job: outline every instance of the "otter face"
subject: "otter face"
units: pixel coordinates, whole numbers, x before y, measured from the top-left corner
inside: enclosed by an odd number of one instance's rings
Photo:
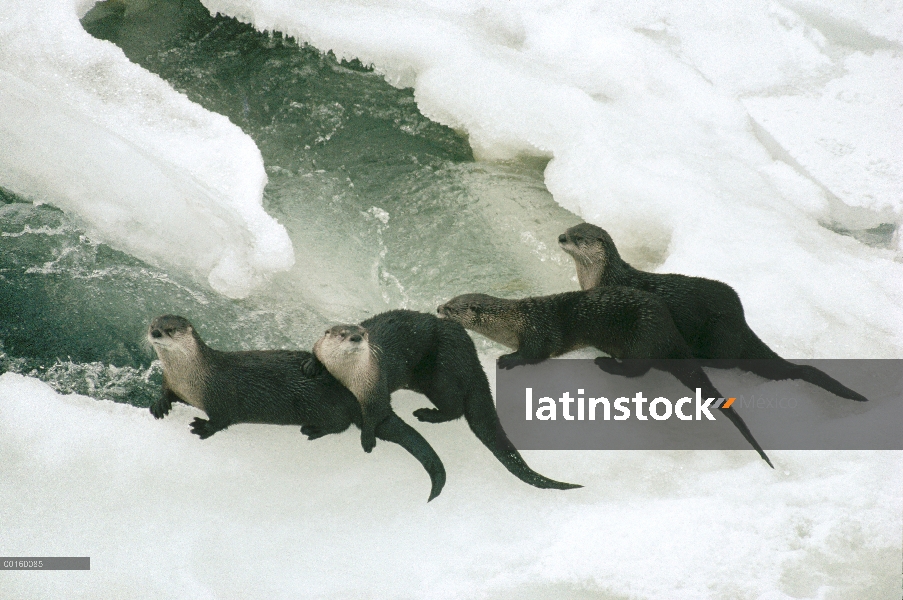
[[[478,330],[483,322],[484,313],[483,308],[487,300],[492,300],[492,297],[484,294],[464,294],[456,297],[437,308],[437,313],[440,318],[457,322],[468,329]]]
[[[465,328],[485,336],[501,344],[516,350],[520,343],[518,330],[520,326],[520,319],[510,311],[516,312],[517,301],[507,300],[483,294],[465,294],[456,297],[445,304],[438,307],[437,312],[441,318],[457,322]]]
[[[315,354],[325,363],[330,359],[334,360],[342,355],[353,355],[364,351],[369,348],[368,334],[366,329],[357,325],[342,324],[334,326],[325,331],[325,335],[317,341],[314,347]]]
[[[154,319],[148,327],[147,339],[158,353],[178,349],[186,353],[196,348],[195,334],[191,323],[183,317],[172,315],[163,315]]]
[[[371,357],[378,349],[370,347],[368,333],[366,329],[357,325],[344,324],[331,327],[314,345],[313,352],[330,373],[351,391],[363,405],[366,401],[369,391],[379,375],[379,371]]]
[[[558,240],[561,248],[579,262],[600,265],[605,265],[607,261],[606,241],[611,239],[604,230],[588,223],[584,223],[570,228],[565,233],[560,235]]]

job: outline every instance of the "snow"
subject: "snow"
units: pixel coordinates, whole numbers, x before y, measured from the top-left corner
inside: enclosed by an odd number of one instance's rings
[[[263,211],[261,204],[266,177],[260,152],[250,138],[224,117],[205,110],[171,88],[165,81],[130,62],[118,47],[87,35],[77,19],[94,3],[69,0],[11,0],[0,5],[0,159],[0,185],[37,202],[48,202],[77,217],[94,238],[152,263],[189,273],[230,297],[244,297],[270,273],[289,269],[295,260],[286,230]]]
[[[0,554],[7,556],[91,556],[91,572],[3,573],[4,598],[57,598],[63,589],[83,597],[159,598],[177,593],[182,598],[244,597],[540,598],[580,596],[689,599],[731,597],[783,598],[890,598],[899,592],[899,542],[903,529],[899,495],[903,479],[897,452],[772,452],[776,470],[767,469],[753,452],[528,452],[525,457],[538,472],[587,486],[566,492],[532,489],[507,473],[460,422],[431,426],[415,424],[445,460],[449,480],[441,496],[427,504],[428,480],[419,465],[401,449],[380,443],[370,456],[359,450],[357,430],[309,442],[293,427],[236,425],[202,442],[187,431],[196,410],[179,404],[165,420],[155,421],[146,409],[73,395],[61,396],[37,380],[6,372],[0,379],[0,523]],[[393,404],[410,423],[410,410],[421,404],[412,394],[401,394]]]

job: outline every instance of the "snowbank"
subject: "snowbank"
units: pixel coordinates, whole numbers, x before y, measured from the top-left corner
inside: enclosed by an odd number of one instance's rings
[[[263,211],[261,201],[266,178],[260,153],[250,138],[224,117],[205,110],[171,88],[165,81],[130,62],[116,45],[88,36],[77,19],[94,4],[84,0],[9,0],[0,7],[0,185],[35,201],[51,203],[77,217],[93,237],[152,263],[191,273],[232,298],[246,296],[268,273],[288,269],[295,260],[286,230]]]
[[[563,493],[530,488],[510,476],[460,423],[431,426],[416,424],[444,459],[449,480],[441,496],[427,505],[428,479],[416,462],[399,448],[380,443],[371,456],[360,451],[356,430],[309,442],[293,427],[237,425],[202,442],[187,431],[195,411],[179,404],[165,420],[155,421],[147,410],[80,396],[60,396],[38,381],[9,373],[0,377],[0,523],[0,554],[7,556],[91,556],[91,572],[3,573],[4,598],[102,597],[159,598],[177,593],[182,598],[246,597],[517,598],[573,597],[582,593],[615,598],[809,597],[888,598],[899,592],[900,488],[903,481],[898,452],[774,452],[776,470],[767,469],[753,452],[529,452],[526,459],[540,472],[587,486]],[[410,410],[421,404],[408,394],[395,401],[398,412],[410,422]]]

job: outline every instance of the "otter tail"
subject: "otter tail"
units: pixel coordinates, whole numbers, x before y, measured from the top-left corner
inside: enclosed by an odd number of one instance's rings
[[[431,491],[428,501],[432,500],[440,494],[445,484],[446,474],[442,461],[427,441],[415,430],[393,413],[379,423],[375,429],[376,436],[382,440],[397,443],[411,453],[423,466],[429,475],[432,483]]]
[[[584,487],[580,485],[561,482],[550,479],[536,472],[529,467],[506,435],[499,420],[491,395],[487,389],[483,392],[471,393],[466,399],[464,409],[464,416],[470,428],[477,437],[510,472],[521,480],[537,488],[552,489],[571,489]]]
[[[662,368],[670,372],[679,380],[692,390],[698,388],[704,396],[717,398],[722,397],[702,369],[693,361],[679,360],[677,361],[662,361]],[[775,468],[764,450],[755,438],[743,419],[731,406],[722,411],[741,434],[771,468]]]
[[[740,432],[743,436],[753,447],[764,461],[774,470],[774,466],[759,443],[757,441],[741,417],[732,407],[723,410],[727,417]]]
[[[743,368],[764,378],[775,381],[791,379],[802,380],[822,388],[839,397],[861,402],[867,401],[866,397],[848,388],[824,372],[810,365],[798,365],[780,358],[768,360],[752,360],[740,362]]]
[[[789,362],[782,358],[772,350],[751,331],[746,343],[742,358],[751,360],[740,361],[743,368],[764,378],[775,381],[791,379],[802,380],[822,388],[839,397],[861,402],[866,402],[867,398],[845,386],[819,369],[809,365],[798,365]]]

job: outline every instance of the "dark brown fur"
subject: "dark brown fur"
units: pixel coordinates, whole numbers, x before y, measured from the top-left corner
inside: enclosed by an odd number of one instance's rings
[[[185,318],[171,315],[155,318],[148,329],[148,337],[163,365],[163,388],[161,398],[151,405],[150,411],[158,420],[170,412],[173,402],[181,401],[205,411],[209,419],[195,418],[190,429],[203,440],[236,423],[261,423],[281,425],[299,425],[309,440],[346,430],[351,424],[361,425],[361,412],[354,396],[327,372],[309,378],[301,368],[312,357],[309,352],[276,350],[270,351],[222,352],[208,347]],[[432,482],[430,501],[440,493],[445,481],[445,467],[432,448],[422,436],[392,413],[376,428],[376,436],[401,445],[419,460],[429,474]]]
[[[344,373],[343,377],[356,376],[370,385],[361,389],[362,404],[374,407],[390,407],[390,394],[399,389],[409,389],[423,394],[437,407],[417,409],[413,414],[421,421],[439,423],[454,420],[464,416],[470,428],[478,438],[511,473],[526,483],[541,488],[568,489],[582,486],[552,480],[532,470],[507,437],[498,418],[488,382],[472,340],[464,329],[456,323],[439,319],[433,315],[406,310],[393,310],[374,316],[357,326],[349,325],[336,326],[330,330],[366,337],[368,357],[376,357],[377,377],[372,379],[368,373]],[[315,373],[322,366],[313,360],[308,367],[308,373]]]
[[[584,223],[569,229],[559,237],[559,245],[574,259],[581,288],[586,290],[604,286],[623,286],[654,294],[665,302],[677,328],[689,347],[693,357],[700,359],[719,359],[709,365],[724,368],[741,368],[770,380],[800,379],[818,386],[840,397],[860,401],[868,400],[813,366],[790,364],[759,339],[746,322],[742,304],[735,290],[723,282],[678,274],[658,274],[636,270],[621,258],[610,235],[604,230],[592,224]]]
[[[608,354],[613,358],[598,358],[595,363],[606,372],[638,377],[654,366],[668,371],[691,389],[700,388],[706,397],[722,397],[692,356],[663,302],[651,294],[624,287],[604,287],[586,291],[512,300],[497,298],[483,294],[460,295],[437,309],[441,316],[509,347],[516,351],[499,357],[499,368],[510,368],[519,364],[534,363],[584,347],[594,347]],[[731,407],[722,411],[769,465],[773,465],[742,419]],[[628,363],[619,363],[614,359],[684,359],[645,362],[633,360]]]

